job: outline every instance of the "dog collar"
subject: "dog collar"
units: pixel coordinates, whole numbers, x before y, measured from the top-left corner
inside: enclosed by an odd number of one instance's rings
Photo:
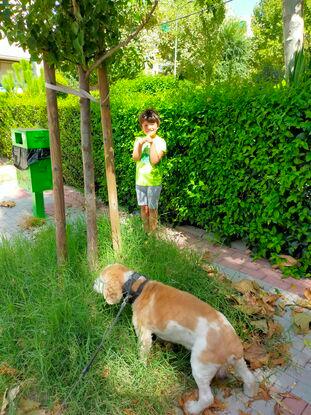
[[[130,277],[125,283],[122,290],[123,292],[123,296],[129,296],[129,301],[128,301],[131,305],[138,298],[146,284],[147,284],[149,280],[144,276],[136,272],[133,272]],[[132,287],[133,283],[139,279],[139,278],[143,277],[144,279],[136,291],[132,291]]]

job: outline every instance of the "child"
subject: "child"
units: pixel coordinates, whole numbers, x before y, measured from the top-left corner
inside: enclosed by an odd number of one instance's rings
[[[160,124],[159,114],[152,109],[146,109],[139,117],[139,121],[141,128],[145,135],[144,137],[138,137],[135,141],[132,157],[136,163],[136,189],[138,205],[141,207],[141,216],[145,231],[150,232],[156,230],[158,218],[158,203],[162,186],[162,176],[159,164],[166,152],[166,141],[156,134]]]

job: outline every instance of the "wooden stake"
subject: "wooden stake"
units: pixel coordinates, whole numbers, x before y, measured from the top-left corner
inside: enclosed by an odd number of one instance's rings
[[[50,140],[50,148],[52,169],[53,181],[54,213],[56,229],[56,238],[57,260],[59,265],[62,265],[65,261],[67,257],[66,228],[65,211],[64,192],[62,170],[61,150],[59,126],[57,101],[56,92],[46,87],[47,110]],[[56,85],[55,74],[55,68],[50,66],[45,60],[44,63],[45,82]]]
[[[88,262],[91,269],[95,268],[97,260],[97,235],[96,212],[96,200],[94,174],[94,165],[92,149],[90,106],[90,100],[85,98],[80,98],[80,122],[81,142],[83,163],[84,183],[85,204],[86,212],[87,238],[87,242]],[[81,65],[79,65],[79,83],[80,89],[89,92],[89,79],[86,77],[85,72]]]
[[[109,89],[109,85],[106,68],[105,66],[100,66],[98,69],[99,88],[101,104],[101,119],[103,135],[105,163],[109,205],[109,210],[112,233],[113,248],[117,252],[121,250],[121,239],[120,224],[117,193],[115,172],[114,159],[114,153],[112,137],[111,117],[110,108]]]

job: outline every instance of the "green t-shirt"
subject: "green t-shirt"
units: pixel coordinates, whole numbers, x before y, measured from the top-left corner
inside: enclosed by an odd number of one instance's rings
[[[141,159],[136,162],[136,185],[145,186],[157,186],[161,185],[162,180],[161,161],[155,165],[150,164],[150,143],[144,143],[142,147],[142,152]],[[153,139],[156,147],[157,152],[164,151],[162,152],[166,153],[166,144],[165,140],[158,136]],[[135,142],[134,146],[137,141],[141,138],[139,136]]]

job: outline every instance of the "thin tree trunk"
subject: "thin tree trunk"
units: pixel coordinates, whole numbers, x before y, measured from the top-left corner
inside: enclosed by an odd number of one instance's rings
[[[66,227],[65,212],[64,192],[62,170],[61,150],[57,100],[56,93],[53,89],[46,88],[47,109],[50,140],[50,146],[53,182],[54,214],[56,229],[56,238],[57,260],[59,265],[62,265],[65,261],[67,257]],[[45,82],[56,85],[55,74],[55,69],[49,65],[45,60],[44,63]]]
[[[107,76],[106,67],[104,66],[99,66],[98,71],[99,88],[101,105],[101,118],[103,135],[105,163],[109,205],[109,210],[112,233],[113,248],[117,252],[121,250],[121,240],[120,223],[118,207],[118,203],[116,182],[114,160],[114,153],[112,137],[111,117],[109,93],[109,84]]]
[[[289,79],[290,74],[293,72],[295,60],[295,54],[301,50],[303,46],[303,34],[304,30],[303,9],[303,0],[283,0],[283,28],[284,50],[285,64],[286,78]]]
[[[91,269],[95,268],[97,260],[97,236],[96,213],[96,200],[94,174],[94,165],[92,148],[90,106],[90,100],[82,97],[80,99],[80,122],[81,140],[83,164],[84,182],[85,205],[86,211],[87,239],[87,244],[88,262]],[[89,92],[89,81],[83,68],[79,64],[79,88]]]

